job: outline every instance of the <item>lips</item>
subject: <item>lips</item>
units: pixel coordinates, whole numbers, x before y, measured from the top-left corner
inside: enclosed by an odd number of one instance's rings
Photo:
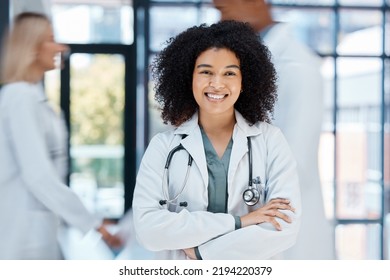
[[[206,92],[205,94],[209,99],[216,100],[220,100],[224,99],[227,95],[228,94],[220,94],[210,93]]]

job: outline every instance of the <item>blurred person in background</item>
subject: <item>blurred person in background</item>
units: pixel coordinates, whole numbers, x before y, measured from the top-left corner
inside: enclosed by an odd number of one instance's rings
[[[334,249],[332,229],[332,224],[326,219],[318,167],[318,151],[323,115],[323,90],[322,77],[320,71],[321,62],[319,57],[306,46],[293,37],[293,33],[287,24],[274,21],[271,12],[271,6],[264,0],[213,0],[213,5],[221,12],[221,20],[235,20],[247,22],[256,30],[264,43],[270,50],[277,74],[278,100],[275,107],[273,124],[280,127],[290,146],[297,161],[302,197],[302,223],[297,243],[290,249],[284,252],[282,257],[286,259],[334,259]]]
[[[79,229],[84,233],[94,230],[100,232],[104,240],[111,246],[118,244],[119,240],[107,231],[102,220],[88,211],[79,198],[69,187],[64,184],[68,170],[67,133],[64,121],[49,105],[41,82],[45,72],[56,68],[55,55],[67,50],[67,46],[55,42],[51,22],[45,15],[26,12],[17,16],[5,38],[1,60],[1,81],[3,85],[0,94],[0,240],[0,259],[59,259],[63,258],[57,239],[58,229],[62,222]]]

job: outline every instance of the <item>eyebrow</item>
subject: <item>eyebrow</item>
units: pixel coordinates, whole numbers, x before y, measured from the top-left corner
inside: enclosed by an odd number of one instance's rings
[[[208,64],[200,64],[195,67],[197,68],[206,67],[211,68],[212,66]],[[229,65],[224,68],[235,68],[239,69],[241,68],[237,65]]]

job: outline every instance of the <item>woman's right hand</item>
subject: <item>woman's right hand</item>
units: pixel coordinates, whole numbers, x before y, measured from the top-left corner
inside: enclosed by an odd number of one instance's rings
[[[277,198],[271,200],[266,204],[262,207],[256,210],[245,215],[240,217],[241,221],[241,228],[246,227],[252,225],[260,224],[266,222],[271,223],[278,231],[283,230],[282,229],[276,218],[280,218],[286,222],[291,223],[291,219],[288,215],[278,210],[289,210],[295,213],[295,209],[290,205],[290,201],[287,199],[281,198]]]
[[[97,230],[102,236],[103,239],[110,248],[117,249],[122,247],[124,242],[122,241],[120,237],[116,235],[112,235],[106,228],[104,224],[102,224]]]

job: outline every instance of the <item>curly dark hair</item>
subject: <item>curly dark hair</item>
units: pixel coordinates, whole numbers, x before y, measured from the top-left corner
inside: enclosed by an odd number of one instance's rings
[[[277,97],[276,92],[276,73],[268,50],[261,42],[256,33],[248,24],[235,21],[222,21],[208,26],[204,24],[192,27],[167,41],[167,47],[158,54],[151,66],[152,74],[155,81],[156,101],[161,105],[162,111],[161,115],[165,124],[170,123],[177,127],[190,118],[197,111],[198,107],[192,92],[192,79],[196,60],[201,53],[212,48],[225,48],[235,53],[240,62],[242,77],[242,91],[234,106],[250,124],[260,121],[270,122]]]

